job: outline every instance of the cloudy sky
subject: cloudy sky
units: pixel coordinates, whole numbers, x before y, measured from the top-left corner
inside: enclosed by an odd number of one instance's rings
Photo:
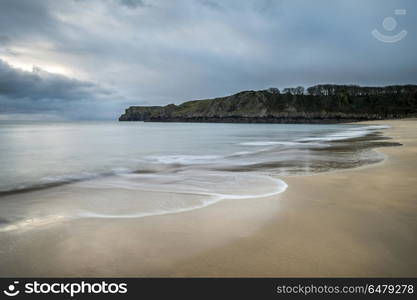
[[[159,105],[227,95],[243,90],[256,90],[274,86],[281,88],[299,85],[309,86],[319,83],[333,83],[375,85],[417,83],[417,1],[411,0],[247,0],[65,0],[0,0],[0,119],[115,119],[128,105]],[[407,29],[408,35],[397,43],[383,43],[370,34],[376,28],[383,34],[391,36]],[[383,19],[393,16],[397,22],[395,29],[391,18],[390,31],[383,28]],[[406,15],[395,15],[394,9],[406,9]]]

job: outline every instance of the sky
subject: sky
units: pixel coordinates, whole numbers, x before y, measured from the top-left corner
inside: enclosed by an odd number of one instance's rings
[[[191,100],[225,96],[244,90],[257,90],[273,87],[309,86],[322,83],[370,85],[417,84],[417,1],[413,0],[174,0],[0,0],[0,120],[87,120],[116,119],[129,105],[163,105]],[[408,34],[399,42],[389,43],[376,39],[371,32],[375,29],[386,36],[394,36],[405,30]],[[404,9],[405,14],[395,14],[395,9]]]

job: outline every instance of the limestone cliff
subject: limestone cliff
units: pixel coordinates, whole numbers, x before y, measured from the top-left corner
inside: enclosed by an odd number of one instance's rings
[[[336,85],[316,85],[305,90],[301,87],[285,89],[280,93],[278,89],[274,88],[258,91],[246,91],[225,97],[212,99],[188,101],[178,105],[171,104],[166,106],[131,106],[120,116],[119,121],[185,122],[217,122],[258,123],[330,123],[380,119],[409,117],[417,115],[417,85],[413,85],[378,87],[367,87]]]

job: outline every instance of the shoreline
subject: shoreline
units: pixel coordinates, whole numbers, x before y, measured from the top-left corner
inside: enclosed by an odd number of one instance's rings
[[[347,178],[365,172],[372,176],[391,163],[396,157],[395,153],[405,152],[404,147],[410,147],[409,143],[404,143],[404,138],[396,133],[398,125],[404,122],[412,122],[416,129],[417,119],[406,120],[366,121],[358,124],[387,125],[391,127],[384,130],[384,135],[391,137],[393,142],[400,142],[404,146],[373,148],[385,156],[384,160],[375,164],[365,165],[356,168],[335,170],[312,175],[294,175],[278,177],[288,183],[288,190],[277,197],[281,207],[277,213],[278,220],[270,220],[257,232],[253,236],[235,241],[226,246],[212,250],[180,264],[174,276],[204,276],[273,277],[301,277],[305,276],[318,277],[334,276],[347,277],[362,277],[366,276],[381,277],[387,276],[400,277],[404,276],[417,277],[417,264],[413,261],[414,254],[417,250],[417,240],[413,237],[417,232],[417,222],[411,219],[412,229],[410,234],[412,241],[405,246],[398,244],[407,255],[393,259],[389,254],[372,251],[362,250],[370,247],[367,241],[350,245],[354,249],[361,249],[361,251],[343,250],[343,246],[335,251],[330,251],[334,255],[329,255],[324,247],[312,255],[309,240],[304,241],[296,237],[291,237],[291,233],[276,227],[292,221],[279,219],[283,215],[291,214],[299,215],[294,206],[293,200],[297,197],[315,201],[320,201],[311,195],[312,189],[307,194],[301,191],[310,184],[306,183],[304,179],[309,178],[316,184],[325,180],[339,184]],[[353,235],[338,228],[325,227],[325,233],[331,236],[337,234],[346,235]],[[286,247],[281,245],[275,240],[272,244],[267,242],[276,239],[278,234],[282,240],[291,240],[286,243],[294,243],[294,247]],[[209,266],[214,265],[217,260],[230,266],[222,266],[221,271]],[[317,247],[322,248],[321,243],[328,243],[329,238],[324,235],[316,238],[322,238]],[[398,249],[395,244],[387,243],[386,248]],[[332,218],[331,223],[337,225],[339,220]],[[350,200],[338,194],[339,200]],[[369,253],[374,253],[377,257],[372,260]],[[355,261],[360,260],[358,256],[363,256],[361,264]],[[347,215],[347,221],[351,221],[352,215]],[[353,266],[342,262],[347,259]],[[417,202],[411,201],[415,209]],[[287,207],[295,211],[284,211]],[[383,245],[383,239],[376,242]],[[266,252],[271,254],[269,258],[265,256]],[[244,256],[253,262],[245,261]],[[349,254],[353,252],[354,256],[349,258]],[[229,260],[236,255],[238,259]],[[322,218],[313,218],[320,222]],[[417,191],[410,192],[417,196]],[[311,209],[306,208],[308,215]],[[337,213],[344,214],[338,209]],[[298,226],[304,227],[301,222]],[[406,187],[412,189],[413,185]],[[367,234],[365,229],[362,234]],[[278,259],[273,257],[278,254]],[[414,137],[414,145],[417,140]],[[380,207],[376,210],[384,210]],[[303,227],[299,233],[303,233]],[[372,262],[365,266],[368,261]],[[413,200],[417,197],[407,199]],[[338,248],[336,244],[332,246]]]
[[[132,219],[101,219],[89,218],[73,220],[65,220],[13,236],[6,236],[5,242],[15,249],[15,257],[0,257],[0,277],[50,276],[91,277],[267,277],[351,277],[388,277],[417,276],[417,263],[414,258],[417,251],[417,191],[416,161],[417,147],[417,119],[402,120],[361,122],[365,124],[387,124],[392,126],[383,133],[404,145],[399,147],[375,148],[387,157],[381,162],[352,169],[339,170],[313,175],[276,176],[289,184],[285,192],[274,196],[254,199],[224,200],[204,208],[183,213]]]
[[[399,147],[374,148],[387,157],[379,163],[354,168],[311,175],[298,175],[282,177],[289,187],[280,197],[281,207],[276,220],[271,220],[250,239],[233,242],[221,251],[213,250],[210,255],[225,263],[230,255],[223,252],[233,253],[245,257],[245,251],[253,262],[246,264],[246,268],[232,263],[233,271],[222,273],[212,268],[210,272],[205,272],[206,276],[279,277],[367,277],[417,277],[417,264],[414,258],[417,251],[417,199],[417,191],[413,189],[417,181],[415,168],[417,164],[412,160],[417,153],[417,119],[404,120],[370,121],[362,124],[387,124],[392,126],[383,133],[404,145]],[[398,166],[399,162],[406,155],[404,162],[412,176],[391,177],[380,173],[392,171],[404,173],[404,166]],[[391,191],[385,192],[379,181],[383,176],[391,180]],[[209,253],[194,260],[195,266],[200,264]],[[394,190],[398,184],[402,184],[398,191]],[[185,268],[188,277],[191,268]],[[410,184],[400,183],[403,179]],[[322,190],[317,191],[318,184]],[[193,275],[199,276],[194,270]],[[372,177],[379,177],[378,181]]]

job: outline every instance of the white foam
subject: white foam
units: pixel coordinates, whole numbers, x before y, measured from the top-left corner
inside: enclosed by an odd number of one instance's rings
[[[225,200],[235,200],[244,199],[261,198],[270,197],[282,193],[287,189],[288,185],[284,181],[270,177],[263,176],[276,183],[276,185],[273,191],[267,193],[257,194],[224,194],[220,193],[200,192],[180,192],[185,194],[204,195],[209,196],[198,204],[185,207],[178,208],[170,210],[163,210],[161,209],[150,212],[142,212],[127,214],[109,214],[99,213],[88,211],[84,211],[78,214],[81,217],[108,218],[136,218],[180,213],[194,210],[206,207],[214,204],[220,201]],[[124,185],[118,187],[129,188],[133,187]],[[178,193],[178,191],[163,191],[165,192],[174,193]],[[161,192],[161,190],[153,190],[156,192]],[[148,188],[146,191],[150,191]]]
[[[254,141],[252,142],[244,142],[239,144],[239,145],[252,146],[265,146],[276,145],[293,146],[301,144],[296,142],[282,141]]]
[[[148,156],[147,158],[156,162],[166,164],[198,164],[212,162],[216,160],[217,159],[221,158],[221,156],[213,155],[166,155],[162,156]]]
[[[271,150],[271,147],[265,147],[263,148],[250,148],[253,149],[257,149],[255,150],[245,151],[241,151],[235,152],[225,157],[227,157],[240,156],[245,155],[260,154],[258,153],[266,152]]]
[[[39,180],[43,183],[48,183],[65,182],[81,180],[85,180],[88,179],[93,178],[99,175],[100,174],[95,173],[83,172],[79,174],[68,174],[64,175],[48,176],[42,178]]]
[[[307,138],[299,139],[296,141],[303,142],[309,142],[313,141],[324,142],[335,141],[340,140],[351,139],[365,136],[370,133],[378,130],[390,128],[389,126],[383,125],[373,125],[369,126],[364,126],[351,128],[347,130],[342,131],[325,135],[322,137],[311,137]]]
[[[388,129],[392,127],[388,125],[370,125],[368,126],[357,127],[350,129],[353,130],[379,130]]]

